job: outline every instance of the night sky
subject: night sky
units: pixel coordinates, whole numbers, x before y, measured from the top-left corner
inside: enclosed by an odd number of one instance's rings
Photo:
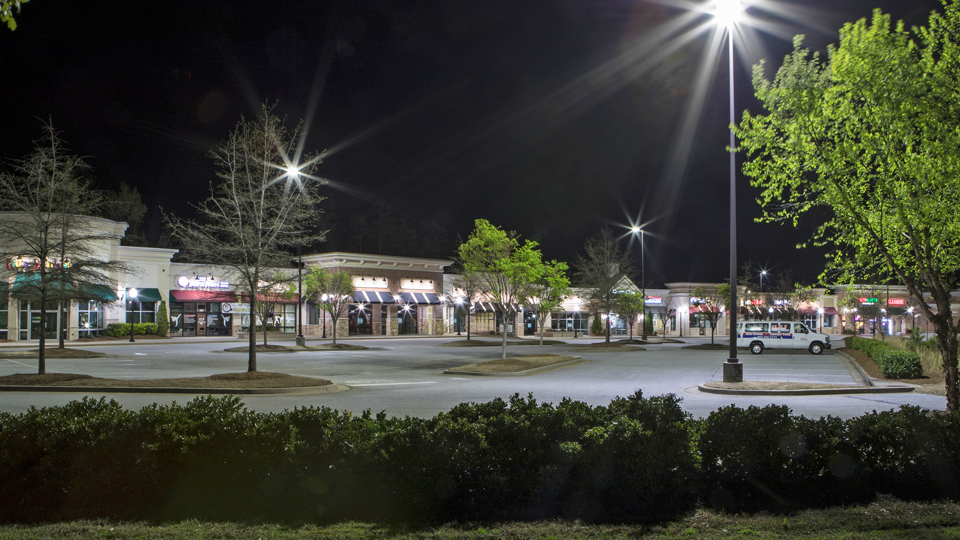
[[[276,112],[307,123],[307,150],[328,151],[318,174],[330,179],[331,209],[371,210],[380,198],[390,202],[393,213],[413,222],[430,218],[442,223],[452,245],[471,231],[473,219],[481,217],[540,242],[545,256],[569,261],[600,228],[639,218],[647,224],[645,267],[648,282],[724,280],[728,275],[727,69],[725,48],[717,65],[702,67],[710,38],[706,33],[675,47],[682,30],[660,39],[663,29],[687,16],[687,29],[710,20],[706,15],[691,17],[681,1],[539,0],[469,2],[460,0],[415,0],[127,2],[32,0],[23,6],[15,33],[0,27],[0,158],[24,157],[40,133],[41,119],[51,118],[70,148],[93,165],[98,188],[117,189],[122,181],[137,188],[150,209],[144,228],[154,242],[161,235],[161,210],[181,214],[206,197],[215,172],[207,151],[228,134],[242,115],[255,116],[264,100],[277,104]],[[812,49],[836,42],[839,27],[879,8],[911,24],[923,24],[938,0],[782,0],[776,5],[792,14],[773,15],[753,7],[749,14],[776,24],[751,47],[738,48],[736,117],[745,109],[759,110],[750,86],[750,65],[765,57],[774,70],[789,51],[792,34],[803,33]],[[795,249],[816,223],[811,216],[800,230],[752,222],[759,214],[755,190],[741,177],[738,186],[739,260],[752,259],[774,274],[792,269],[794,277],[811,283],[823,266],[823,250]],[[705,74],[709,86],[698,100],[695,81]],[[686,115],[699,102],[703,112]]]

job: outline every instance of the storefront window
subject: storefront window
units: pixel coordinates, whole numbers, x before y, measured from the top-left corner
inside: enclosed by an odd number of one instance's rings
[[[405,305],[398,308],[399,326],[399,334],[404,335],[410,335],[417,334],[417,305]]]
[[[98,336],[102,335],[104,327],[104,316],[101,302],[94,302],[78,302],[79,328],[79,338]]]
[[[126,323],[156,323],[156,302],[142,302],[138,300],[126,300]]]
[[[8,321],[9,299],[9,284],[6,282],[0,282],[0,339],[8,339],[7,335],[8,331]]]
[[[566,312],[555,312],[551,313],[551,330],[561,332],[571,332],[575,331],[584,333],[588,331],[588,315],[583,315],[577,311],[570,311]]]
[[[348,330],[350,335],[371,335],[373,331],[372,314],[370,305],[350,305],[348,313]]]

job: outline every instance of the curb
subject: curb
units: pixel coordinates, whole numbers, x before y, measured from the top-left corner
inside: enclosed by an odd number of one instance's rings
[[[330,385],[314,387],[277,388],[179,388],[157,387],[105,387],[83,386],[42,386],[8,385],[0,386],[0,392],[51,392],[74,393],[96,393],[113,394],[118,393],[131,394],[135,393],[144,394],[196,394],[200,395],[215,394],[258,395],[291,395],[332,393],[345,391],[351,389],[347,386],[335,383]]]
[[[864,387],[874,387],[876,386],[869,375],[865,372],[853,358],[841,350],[835,350],[835,354],[841,361],[859,386]]]
[[[502,377],[516,377],[530,375],[589,362],[578,357],[578,359],[550,365],[530,369],[518,372],[502,373],[478,372],[456,371],[445,370],[441,374],[456,375],[485,376]]]
[[[705,393],[728,395],[786,396],[812,396],[835,395],[864,394],[878,394],[909,393],[914,392],[915,387],[911,386],[860,387],[817,389],[773,390],[742,390],[714,388],[698,385],[695,389]]]

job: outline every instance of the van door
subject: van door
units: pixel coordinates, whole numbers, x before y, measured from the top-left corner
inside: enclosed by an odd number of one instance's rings
[[[798,349],[808,349],[810,342],[808,329],[802,323],[793,323],[793,348]]]

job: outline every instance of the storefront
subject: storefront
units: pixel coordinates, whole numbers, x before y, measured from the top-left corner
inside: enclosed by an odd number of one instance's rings
[[[245,324],[249,327],[249,304],[239,303],[236,295],[228,291],[178,290],[171,290],[169,310],[170,324],[169,335],[174,336],[228,336],[234,334],[233,327]],[[237,321],[238,315],[242,320]]]

